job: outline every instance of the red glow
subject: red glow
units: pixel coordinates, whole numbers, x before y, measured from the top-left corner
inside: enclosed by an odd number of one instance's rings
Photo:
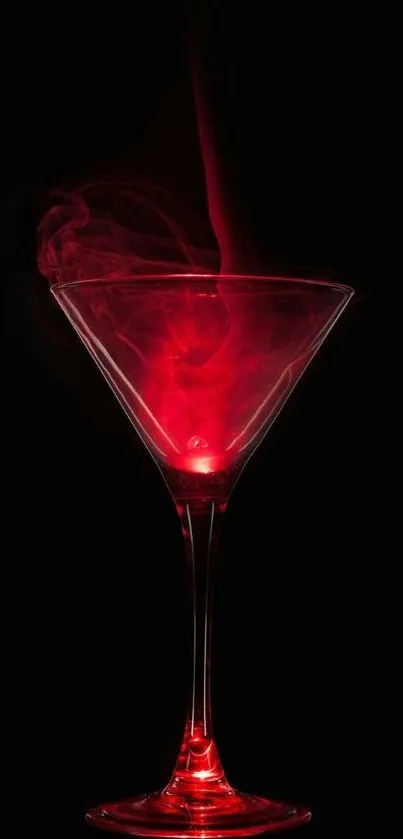
[[[146,836],[165,837],[205,837],[211,839],[222,837],[252,836],[260,833],[292,827],[310,820],[310,814],[307,808],[293,806],[239,793],[230,786],[225,777],[214,740],[204,738],[201,728],[192,733],[188,727],[175,771],[171,780],[165,789],[153,795],[105,805],[89,814],[89,822],[110,830]]]
[[[52,285],[55,295],[109,382],[139,433],[161,463],[185,472],[206,475],[227,469],[244,460],[260,441],[349,297],[349,289],[324,284],[290,280],[193,276],[153,277]]]
[[[220,459],[217,457],[193,457],[182,457],[180,463],[183,471],[190,472],[194,472],[200,474],[208,474],[219,471],[220,467]]]
[[[197,274],[151,276],[125,275],[118,255],[105,267],[95,237],[90,246],[96,249],[87,264],[84,258],[89,239],[83,220],[78,244],[75,233],[57,231],[43,240],[41,267],[52,279],[52,291],[145,442],[161,465],[171,467],[178,481],[189,514],[187,499],[211,482],[215,495],[212,510],[220,497],[220,476],[227,470],[242,463],[257,446],[350,297],[350,289],[325,283],[283,279]],[[210,727],[199,712],[188,725],[176,769],[167,788],[153,795],[103,806],[88,813],[89,822],[112,831],[147,836],[217,839],[221,837],[251,836],[300,824],[310,819],[309,810],[238,793],[227,783]],[[207,657],[208,619],[201,643],[199,619],[194,657],[205,669]],[[186,535],[193,551],[196,519]],[[104,269],[100,279],[92,271]]]
[[[40,225],[39,267],[50,280],[54,294],[93,356],[142,437],[161,463],[185,472],[206,475],[225,470],[244,460],[260,441],[351,294],[349,289],[318,283],[270,278],[236,277],[211,273],[219,262],[218,253],[206,247],[207,239],[199,222],[164,190],[138,183],[124,184],[94,184],[59,197]],[[219,227],[221,192],[214,189],[210,194],[212,216],[222,251],[223,230]],[[211,158],[206,144],[205,159]]]
[[[58,195],[39,228],[39,267],[49,279],[56,298],[102,372],[141,437],[170,478],[185,537],[194,588],[192,710],[173,777],[165,789],[153,795],[99,807],[88,814],[88,822],[107,829],[140,836],[210,838],[251,836],[300,824],[310,819],[309,810],[238,793],[227,782],[211,732],[209,688],[210,636],[208,608],[211,589],[210,572],[216,518],[224,511],[233,474],[225,471],[246,461],[274,420],[294,386],[348,300],[351,290],[322,283],[232,275],[257,269],[254,254],[227,190],[231,179],[223,169],[228,159],[218,154],[217,136],[213,144],[202,63],[194,63],[196,111],[207,186],[210,225],[208,229],[165,190],[146,183],[95,184]],[[191,515],[188,500],[208,497],[210,484],[213,489],[205,544],[197,525],[197,502]]]

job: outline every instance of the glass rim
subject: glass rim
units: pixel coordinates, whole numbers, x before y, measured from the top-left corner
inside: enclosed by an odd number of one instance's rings
[[[55,279],[51,280],[50,287],[52,292],[66,289],[81,285],[121,284],[151,281],[180,280],[188,280],[225,281],[229,282],[234,281],[272,282],[308,285],[328,288],[351,296],[355,293],[355,289],[347,284],[336,282],[330,279],[321,279],[292,277],[277,275],[239,274],[234,273],[228,274],[223,274],[212,272],[185,272],[181,273],[167,273],[133,274],[116,278],[100,277],[88,278],[64,282],[59,282]]]

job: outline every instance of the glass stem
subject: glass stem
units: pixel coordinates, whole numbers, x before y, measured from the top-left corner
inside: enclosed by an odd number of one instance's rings
[[[177,504],[183,531],[190,580],[193,610],[192,619],[192,638],[193,656],[192,679],[184,739],[173,777],[169,786],[171,792],[189,791],[189,784],[200,792],[213,783],[219,783],[221,787],[228,787],[213,737],[212,726],[210,688],[211,634],[212,578],[216,556],[219,526],[226,505],[220,501],[205,500],[201,501],[192,500]]]

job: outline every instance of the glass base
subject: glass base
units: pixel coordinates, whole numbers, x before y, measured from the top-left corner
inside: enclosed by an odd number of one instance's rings
[[[89,824],[111,831],[141,836],[160,837],[194,837],[212,838],[251,836],[271,831],[276,831],[300,825],[310,820],[311,814],[307,808],[293,806],[239,793],[233,790],[214,795],[197,797],[190,794],[186,795],[173,794],[167,790],[153,794],[104,805],[90,811],[86,817]]]

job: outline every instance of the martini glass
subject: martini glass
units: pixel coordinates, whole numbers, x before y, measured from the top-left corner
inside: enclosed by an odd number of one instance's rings
[[[189,702],[182,747],[171,779],[165,788],[150,795],[100,806],[86,814],[89,823],[116,832],[159,837],[223,837],[248,836],[301,824],[310,819],[308,808],[271,801],[234,790],[226,779],[213,735],[210,698],[210,657],[212,576],[220,524],[231,492],[242,469],[267,432],[294,387],[353,294],[352,288],[327,282],[264,277],[196,275],[186,274],[52,283],[51,290],[110,385],[135,428],[161,470],[180,517],[192,583],[193,618],[192,622],[193,664]]]

